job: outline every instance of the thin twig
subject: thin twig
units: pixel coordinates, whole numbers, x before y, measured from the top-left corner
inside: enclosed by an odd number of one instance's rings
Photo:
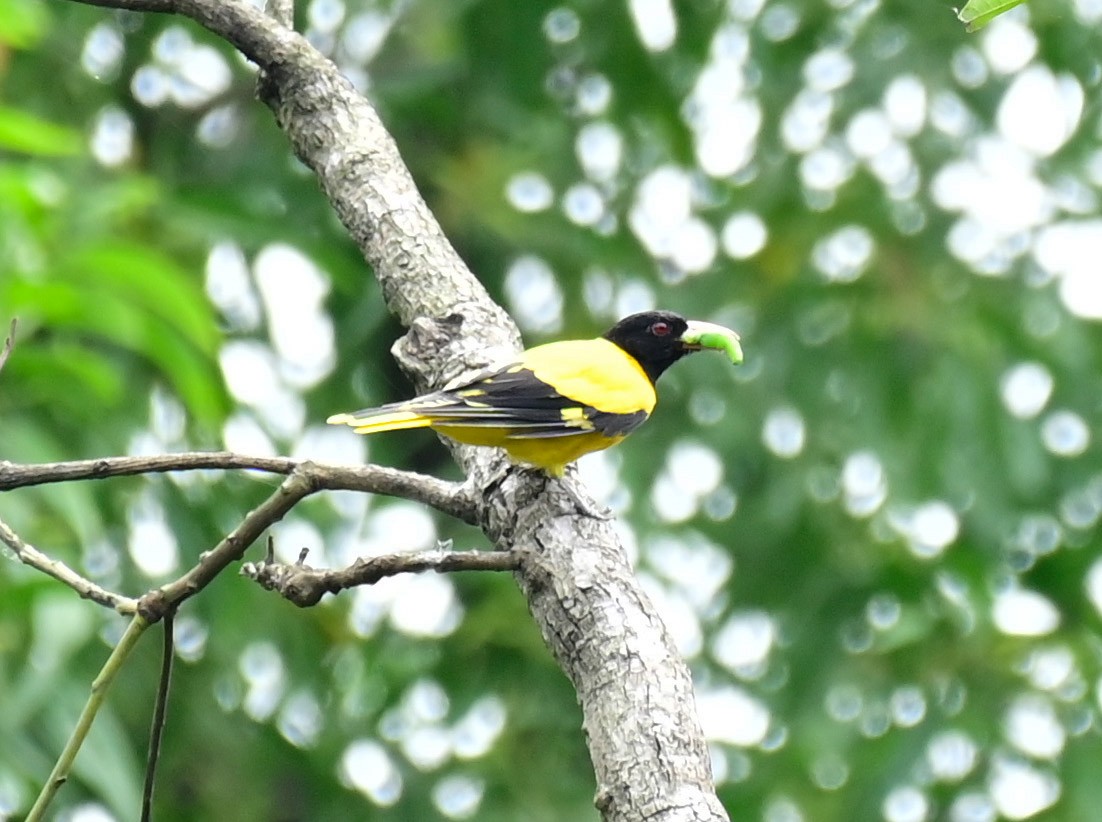
[[[70,568],[63,562],[52,559],[21,539],[6,523],[0,520],[0,541],[9,547],[21,562],[54,578],[76,591],[81,597],[113,609],[121,614],[135,614],[137,607],[137,600],[110,591],[89,580]]]
[[[15,343],[18,319],[14,317],[11,321],[9,334],[0,350],[0,370],[2,370],[10,355]]]
[[[424,501],[430,498],[439,503],[440,510],[464,511],[468,494],[461,486],[416,474],[365,465],[363,469],[345,469],[302,462],[296,464],[288,477],[264,502],[248,514],[237,527],[214,548],[201,556],[198,563],[174,581],[147,593],[138,602],[138,609],[151,623],[156,621],[210,584],[228,565],[241,559],[245,552],[260,535],[304,498],[319,491],[341,488],[360,489],[362,479],[371,478],[377,482],[368,483],[373,489]]]
[[[90,695],[66,744],[24,822],[38,822],[43,819],[46,809],[60,788],[67,780],[73,763],[104,700],[108,689],[142,634],[149,624],[140,614],[134,614],[123,636],[113,650],[99,673],[92,683]]]
[[[52,483],[180,471],[218,469],[251,469],[269,473],[288,474],[297,466],[298,461],[283,457],[255,457],[227,452],[182,452],[172,454],[114,457],[46,463],[22,464],[0,461],[0,491]]]
[[[320,489],[361,491],[400,497],[425,504],[470,524],[477,522],[476,503],[463,485],[423,474],[375,465],[345,466],[315,463],[283,457],[258,457],[227,452],[185,452],[174,454],[118,457],[40,464],[22,464],[0,461],[0,491],[58,482],[180,471],[220,469],[244,469],[286,475],[308,467],[312,480]]]
[[[138,610],[149,622],[156,622],[187,599],[201,591],[230,564],[241,559],[247,549],[266,529],[279,520],[302,499],[319,490],[308,467],[301,467],[291,473],[267,499],[245,517],[240,524],[213,549],[201,555],[199,562],[175,580],[142,596],[138,602]]]
[[[152,718],[146,771],[143,792],[141,822],[150,822],[152,813],[152,802],[155,784],[156,767],[158,762],[166,719],[167,705],[171,680],[174,652],[174,612],[169,610],[163,621],[162,663],[158,688]]]
[[[275,591],[299,607],[307,607],[317,604],[326,593],[334,593],[357,586],[373,584],[386,577],[430,570],[440,573],[462,571],[512,571],[518,568],[518,560],[514,554],[505,552],[469,551],[458,552],[444,551],[431,551],[409,554],[391,554],[359,559],[346,568],[335,570],[314,569],[303,564],[306,549],[294,565],[272,562],[271,555],[262,563],[247,563],[242,566],[241,574],[252,579],[266,589]]]

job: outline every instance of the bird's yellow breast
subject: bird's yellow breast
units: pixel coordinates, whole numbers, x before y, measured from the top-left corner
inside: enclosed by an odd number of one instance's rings
[[[567,465],[586,454],[613,446],[623,440],[623,436],[609,437],[596,432],[585,432],[580,434],[549,438],[518,439],[509,437],[509,432],[505,429],[434,425],[434,429],[449,437],[465,444],[498,447],[503,448],[514,460],[541,468],[552,476],[561,477]]]
[[[617,414],[630,414],[642,411],[649,414],[657,401],[654,386],[636,360],[616,345],[602,338],[555,342],[527,349],[520,363],[532,371],[538,379],[554,388],[560,395],[603,412]]]

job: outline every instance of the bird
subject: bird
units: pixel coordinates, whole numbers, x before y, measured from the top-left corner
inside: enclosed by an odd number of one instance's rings
[[[351,426],[359,434],[427,427],[462,444],[503,448],[513,461],[531,466],[554,478],[563,477],[567,466],[585,454],[616,445],[648,419],[657,402],[655,382],[676,360],[701,349],[721,350],[734,365],[744,359],[738,333],[710,322],[688,320],[673,311],[651,310],[624,317],[599,338],[551,342],[526,349],[517,360],[412,399],[331,416],[328,424]]]

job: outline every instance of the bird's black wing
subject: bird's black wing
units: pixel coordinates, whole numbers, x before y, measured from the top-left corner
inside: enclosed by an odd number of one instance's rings
[[[625,414],[604,412],[563,395],[522,365],[516,364],[479,376],[467,383],[407,402],[394,404],[395,410],[407,410],[433,418],[433,426],[446,433],[447,426],[499,428],[510,429],[509,438],[549,438],[572,435],[592,431],[609,436],[625,436],[647,419],[647,413],[643,411]]]

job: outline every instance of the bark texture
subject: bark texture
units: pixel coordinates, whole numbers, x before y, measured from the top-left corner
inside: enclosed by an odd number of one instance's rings
[[[689,672],[637,580],[611,524],[584,511],[577,501],[588,496],[571,474],[559,482],[508,464],[497,452],[458,446],[455,451],[472,488],[480,490],[477,519],[498,550],[514,552],[518,562],[516,577],[551,652],[576,688],[598,786],[596,805],[607,822],[727,820],[712,785],[708,752],[697,716]],[[236,46],[262,69],[261,93],[302,161],[316,173],[323,190],[374,271],[387,304],[409,330],[394,347],[394,355],[422,390],[514,355],[520,346],[518,330],[457,255],[421,197],[392,140],[374,110],[329,61],[300,36],[241,0],[90,0],[98,5],[185,14]]]

